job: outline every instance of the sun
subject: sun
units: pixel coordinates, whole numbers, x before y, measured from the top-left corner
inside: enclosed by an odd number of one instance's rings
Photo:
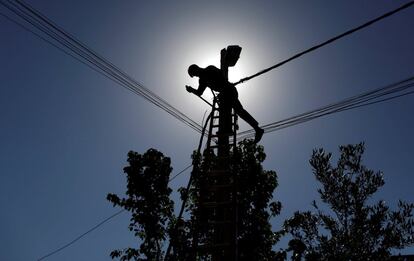
[[[229,71],[228,76],[229,82],[233,83],[238,82],[241,78],[246,77],[246,74],[244,69],[242,66],[238,66],[238,64],[237,64],[234,66],[229,68]]]

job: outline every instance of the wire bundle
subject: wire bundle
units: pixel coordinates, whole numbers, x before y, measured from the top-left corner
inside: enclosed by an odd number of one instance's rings
[[[339,112],[362,107],[394,99],[414,93],[413,86],[414,88],[414,76],[413,76],[406,79],[374,90],[359,94],[335,103],[331,104],[303,113],[278,121],[261,126],[264,129],[265,133],[272,132],[299,124],[324,116]],[[254,137],[255,131],[252,129],[244,131],[240,132],[239,131],[237,139],[239,140]]]
[[[200,133],[202,128],[199,124],[180,111],[165,100],[150,90],[109,61],[86,45],[45,16],[26,3],[19,0],[1,0],[0,3],[9,10],[26,22],[28,26],[18,22],[4,14],[0,14],[10,20],[61,50],[79,61],[125,88],[142,97],[168,113],[186,125]]]

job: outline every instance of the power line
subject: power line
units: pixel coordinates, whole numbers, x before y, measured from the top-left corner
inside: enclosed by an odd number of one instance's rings
[[[369,96],[352,99],[348,101],[342,101],[332,105],[327,106],[291,117],[283,120],[268,124],[264,125],[263,127],[267,133],[275,131],[296,125],[302,123],[324,116],[339,112],[362,107],[390,100],[411,94],[414,92],[410,91],[404,93],[392,96],[390,95],[400,92],[405,91],[410,88],[414,87],[414,83],[408,83],[408,84],[398,87],[402,89],[397,89],[390,91]],[[254,130],[247,130],[249,131],[240,132],[238,139],[248,138],[254,135]],[[385,96],[386,98],[378,99]]]
[[[409,95],[414,93],[414,90],[409,90],[414,87],[414,76],[408,78],[386,86],[353,96],[344,100],[321,107],[313,110],[290,117],[286,119],[260,126],[265,130],[266,133],[275,131],[296,125],[318,118],[335,113],[371,105],[387,101]],[[240,132],[237,138],[238,140],[254,136],[254,129]]]
[[[92,64],[93,68],[97,71],[126,88],[143,97],[197,131],[201,132],[201,126],[196,123],[155,94],[153,93],[108,61],[58,26],[53,22],[30,6],[19,0],[12,1],[8,0],[9,4],[1,1],[4,6],[52,38],[85,60],[88,64]],[[237,83],[250,79],[282,65],[306,53],[314,50],[345,36],[363,28],[400,11],[414,4],[414,0],[398,8],[385,14],[358,27],[357,27],[309,49],[252,76],[243,79]],[[23,26],[24,29],[30,31],[44,40],[46,39],[28,28]],[[80,59],[73,55],[71,56],[82,62]],[[61,50],[65,50],[64,49],[57,47]],[[23,24],[16,23],[21,26]],[[8,5],[11,3],[13,6]]]
[[[197,165],[194,165],[194,167],[187,184],[187,186],[182,198],[182,203],[177,220],[181,220],[184,213],[184,211],[185,207],[189,198],[189,191],[191,187],[194,176],[197,171]],[[198,147],[196,155],[200,155],[202,147],[204,136],[205,131],[210,120],[212,120],[213,112],[214,111],[212,111],[207,118],[204,124],[200,138]],[[169,258],[170,252],[172,247],[171,240],[170,240],[166,251],[164,260],[168,260]],[[173,228],[173,230],[177,230],[177,223]]]
[[[125,209],[123,209],[119,211],[106,218],[99,223],[92,227],[90,229],[78,236],[74,239],[66,244],[51,252],[45,255],[38,259],[38,261],[43,260],[59,252],[72,245],[85,236],[90,233],[97,229],[101,226],[117,216],[125,211]],[[169,183],[187,170],[193,165],[191,163],[190,165],[186,167],[169,179]]]
[[[66,50],[55,43],[42,36],[42,35],[32,30],[28,27],[4,13],[0,12],[0,15],[4,17],[4,18],[17,25],[23,29],[37,37],[56,48],[60,51],[69,56],[70,56],[91,69],[97,72],[102,74],[105,77],[111,80],[114,80],[111,78],[107,75],[103,74],[96,68],[92,66],[73,54],[67,51]]]
[[[293,60],[298,58],[303,55],[313,51],[338,40],[342,38],[358,31],[388,17],[397,13],[413,5],[414,1],[411,1],[407,3],[396,9],[386,13],[380,16],[361,25],[349,30],[330,39],[303,51],[287,59],[257,73],[250,76],[243,78],[234,84],[237,85],[244,82],[263,74],[267,72],[283,65]]]
[[[187,170],[191,167],[192,167],[192,164],[191,164],[186,167],[181,171],[175,175],[171,178],[169,179],[169,183],[170,182],[176,178]]]
[[[2,15],[24,29],[31,32],[38,37],[79,61],[103,75],[119,84],[123,87],[141,96],[198,132],[201,132],[201,126],[173,106],[127,74],[118,67],[104,58],[85,44],[80,41],[60,27],[55,23],[29,5],[19,0],[12,1],[8,0],[6,1],[2,0],[0,3],[9,10],[25,21],[31,26],[37,29],[42,35],[36,32],[32,29],[3,14]]]
[[[43,260],[59,252],[73,244],[85,236],[98,228],[107,222],[120,214],[126,210],[123,209],[119,211],[110,216],[103,220],[99,223],[88,230],[74,239],[68,243],[57,249],[45,255],[38,259],[38,261]]]

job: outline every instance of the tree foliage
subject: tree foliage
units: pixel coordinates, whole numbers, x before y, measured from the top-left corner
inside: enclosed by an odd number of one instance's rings
[[[272,260],[276,258],[277,254],[272,248],[279,239],[278,235],[273,232],[270,222],[271,218],[279,215],[282,207],[281,202],[273,200],[273,194],[278,184],[276,172],[271,170],[264,170],[262,164],[266,157],[263,146],[260,146],[250,141],[245,141],[239,144],[235,157],[234,170],[238,185],[238,197],[239,235],[240,261],[246,260]]]
[[[278,184],[276,172],[264,170],[262,164],[266,157],[263,147],[256,144],[251,141],[246,140],[238,144],[237,151],[232,154],[228,163],[231,174],[234,180],[237,184],[238,191],[237,196],[238,207],[237,216],[238,216],[239,260],[273,260],[278,254],[272,250],[273,245],[277,242],[279,238],[277,234],[272,231],[270,219],[280,213],[281,205],[280,201],[273,201],[273,193]],[[200,203],[204,189],[203,185],[208,184],[209,175],[213,170],[218,168],[219,160],[216,155],[206,150],[203,155],[193,154],[193,161],[194,169],[193,174],[194,180],[187,196],[184,188],[181,189],[182,198],[189,197],[186,207],[186,211],[189,218],[182,221],[181,231],[186,233],[180,233],[182,242],[177,241],[175,247],[173,255],[177,258],[177,253],[191,253],[191,249],[183,249],[183,246],[189,246],[189,241],[191,243],[196,232],[200,244],[209,244],[212,236],[207,224],[208,220],[206,211],[200,207]],[[186,259],[177,259],[180,260],[195,260],[187,255]]]
[[[414,205],[399,201],[397,210],[393,211],[382,201],[369,205],[369,198],[384,185],[383,174],[369,169],[362,165],[362,156],[364,152],[364,143],[355,145],[341,146],[340,150],[341,154],[336,167],[331,166],[331,153],[327,153],[322,149],[314,150],[310,162],[315,176],[322,186],[318,191],[322,202],[326,204],[330,209],[329,213],[319,208],[314,200],[315,211],[296,212],[293,217],[284,223],[285,232],[290,233],[293,238],[289,243],[289,251],[293,251],[293,260],[301,260],[304,256],[305,260],[387,260],[390,256],[392,249],[400,249],[414,243],[414,220],[412,214]]]
[[[121,198],[114,194],[108,194],[106,198],[116,206],[120,206],[131,213],[131,217],[129,226],[129,230],[134,232],[135,236],[141,239],[142,242],[139,249],[133,248],[112,251],[111,255],[112,259],[118,257],[122,260],[161,260],[163,255],[163,243],[167,236],[167,229],[173,218],[173,203],[169,196],[172,191],[168,186],[169,177],[172,169],[170,165],[170,159],[154,149],[150,149],[143,155],[130,151],[128,154],[128,160],[129,166],[123,168],[127,178],[127,185],[126,198]]]
[[[194,238],[200,244],[210,241],[212,234],[202,228],[206,227],[207,217],[205,211],[200,209],[200,198],[208,181],[208,173],[218,166],[218,158],[210,151],[205,151],[202,155],[193,153],[193,162],[192,183],[188,191],[184,188],[179,189],[182,199],[188,198],[185,208],[184,216],[180,219],[173,216],[173,203],[169,197],[172,190],[168,187],[168,179],[171,171],[170,159],[154,149],[150,149],[143,155],[133,152],[129,152],[128,157],[129,166],[123,168],[127,178],[127,185],[126,198],[121,198],[113,194],[108,194],[107,199],[116,206],[120,206],[130,212],[132,216],[129,228],[141,241],[139,248],[129,248],[113,251],[110,257],[125,260],[162,260],[166,247],[162,245],[169,239],[172,249],[168,260],[204,260],[201,256],[196,256],[193,246]],[[280,213],[281,206],[280,202],[272,200],[273,191],[278,186],[276,172],[264,170],[262,164],[266,157],[263,147],[255,144],[251,141],[244,141],[239,144],[236,152],[232,153],[228,165],[232,179],[238,183],[237,201],[238,199],[239,237],[240,261],[247,260],[273,260],[278,255],[271,249],[279,237],[272,230],[270,219]]]

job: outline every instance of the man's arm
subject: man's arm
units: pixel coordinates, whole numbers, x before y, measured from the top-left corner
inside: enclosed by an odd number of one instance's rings
[[[207,86],[200,84],[198,88],[199,89],[195,89],[190,86],[186,85],[186,89],[189,93],[193,93],[199,96],[201,96],[205,90]]]

